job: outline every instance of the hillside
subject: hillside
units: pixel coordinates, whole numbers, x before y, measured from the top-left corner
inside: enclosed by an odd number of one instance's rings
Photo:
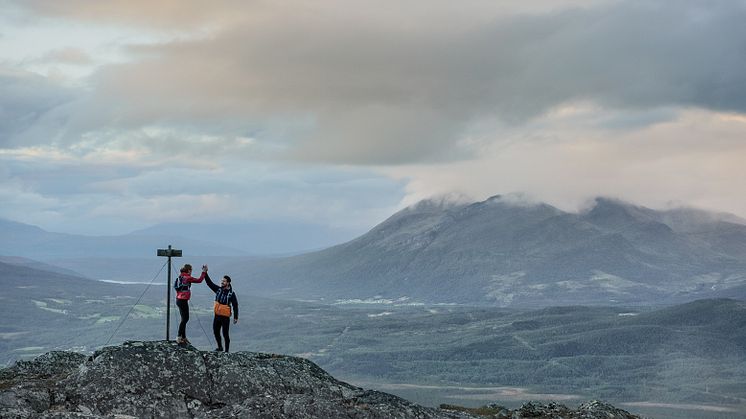
[[[131,310],[129,317],[134,324],[123,324],[122,332],[139,330],[149,337],[149,333],[144,331],[151,327],[153,336],[163,336],[163,324],[165,320],[164,287],[156,283],[137,306],[132,307],[145,288],[145,284],[127,285],[103,282],[55,271],[51,266],[41,264],[41,269],[32,261],[26,261],[26,265],[22,266],[0,262],[0,318],[0,364],[4,364],[10,360],[37,355],[51,349],[61,349],[94,347],[106,343],[122,317]],[[164,320],[144,328],[138,322],[147,323],[162,316]],[[165,282],[165,273],[160,276]]]
[[[471,204],[447,204],[425,201],[399,212],[357,239],[325,250],[292,257],[249,261],[230,267],[249,276],[252,288],[268,296],[305,299],[328,299],[408,298],[412,301],[490,304],[502,306],[544,306],[557,304],[619,304],[678,303],[700,298],[727,297],[729,288],[740,295],[746,282],[746,225],[732,222],[733,218],[692,210],[658,211],[600,197],[590,210],[577,214],[567,213],[546,204],[517,204],[498,197]]]
[[[0,372],[0,416],[9,418],[39,416],[100,418],[115,415],[177,418],[192,417],[299,418],[472,418],[479,417],[462,411],[427,408],[386,393],[362,389],[337,380],[309,360],[281,355],[244,352],[230,354],[198,351],[191,347],[181,348],[174,343],[160,342],[128,342],[122,345],[107,347],[89,357],[71,352],[51,352],[32,361],[22,362]],[[638,418],[627,412],[599,402],[582,404],[576,411],[555,404],[547,406],[525,405],[512,417],[557,418]],[[501,409],[508,416],[514,412]]]
[[[246,253],[227,246],[205,241],[186,232],[182,235],[168,234],[134,234],[111,236],[90,236],[49,232],[38,227],[12,221],[0,219],[0,256],[18,256],[45,261],[59,258],[134,257],[152,257],[157,249],[178,243],[189,251],[185,254],[198,255],[245,255]]]
[[[33,269],[38,270],[78,277],[83,277],[80,273],[54,265],[49,264],[27,258],[15,256],[0,256],[0,263],[17,266],[26,267]]]

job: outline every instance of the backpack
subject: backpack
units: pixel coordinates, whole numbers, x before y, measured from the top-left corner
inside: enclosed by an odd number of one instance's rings
[[[180,275],[175,279],[173,287],[178,292],[190,291],[190,283],[185,283],[181,275]]]
[[[230,317],[231,315],[230,301],[233,295],[233,289],[229,290],[227,293],[223,293],[222,287],[216,294],[214,305],[214,312],[216,316]],[[225,305],[220,300],[220,296],[225,296]]]

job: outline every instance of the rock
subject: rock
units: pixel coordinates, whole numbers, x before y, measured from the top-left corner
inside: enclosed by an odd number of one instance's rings
[[[0,417],[89,418],[129,418],[136,417],[193,418],[232,417],[245,418],[416,418],[420,419],[485,417],[475,415],[467,409],[436,409],[420,406],[386,393],[362,389],[335,379],[311,361],[295,357],[247,352],[226,353],[199,351],[192,347],[181,347],[171,342],[156,341],[152,342],[126,342],[122,345],[107,347],[88,357],[70,352],[51,352],[31,361],[21,361],[12,367],[0,371]],[[635,418],[628,413],[601,402],[593,401],[583,404],[574,414],[562,405],[541,405],[529,403],[514,412],[500,408],[498,417],[560,417],[548,415],[562,414],[566,418]]]
[[[53,351],[38,357],[31,361],[19,361],[12,367],[0,370],[0,417],[16,418],[25,418],[45,412],[50,408],[54,401],[54,394],[53,389],[57,380],[67,376],[77,369],[87,356],[77,353],[71,352]]]
[[[593,400],[580,405],[577,410],[584,415],[583,418],[596,419],[624,419],[637,417],[624,410],[616,408],[610,404],[595,400]]]
[[[595,400],[582,404],[575,411],[564,405],[552,402],[545,404],[530,402],[524,403],[520,408],[513,412],[512,419],[522,419],[526,418],[547,419],[639,419],[640,417],[603,402]]]
[[[15,377],[25,377],[48,378],[58,375],[65,375],[78,368],[85,360],[87,356],[76,352],[56,351],[51,351],[36,358],[30,361],[19,361],[11,367],[6,369],[0,370],[0,380],[6,380]]]

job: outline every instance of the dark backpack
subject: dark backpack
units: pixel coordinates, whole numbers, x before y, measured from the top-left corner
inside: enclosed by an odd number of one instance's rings
[[[185,283],[181,275],[180,275],[175,279],[173,288],[178,292],[189,291],[190,289],[190,283]]]

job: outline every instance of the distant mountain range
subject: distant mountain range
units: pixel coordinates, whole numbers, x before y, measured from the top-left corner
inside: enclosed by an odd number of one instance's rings
[[[11,256],[20,256],[37,260],[51,260],[59,258],[132,257],[154,257],[158,248],[162,248],[172,243],[187,249],[190,255],[246,255],[246,252],[227,246],[208,242],[199,237],[185,238],[188,234],[181,235],[167,234],[132,234],[116,236],[90,236],[49,232],[36,226],[0,219],[0,255]]]
[[[132,235],[171,236],[195,237],[252,255],[287,255],[322,249],[347,241],[359,235],[362,231],[294,221],[283,221],[274,220],[265,222],[260,221],[243,223],[164,223],[133,232]]]
[[[0,255],[10,255],[43,261],[65,269],[57,272],[96,278],[135,282],[149,281],[165,261],[155,257],[155,250],[171,243],[184,250],[184,258],[174,263],[210,264],[217,274],[228,273],[246,281],[254,295],[331,302],[338,300],[396,300],[408,302],[485,304],[509,307],[540,307],[561,304],[675,304],[701,298],[746,298],[746,221],[735,216],[685,208],[659,211],[608,198],[597,198],[593,207],[581,213],[569,213],[546,204],[523,204],[497,195],[480,203],[452,203],[440,200],[426,200],[402,210],[358,238],[330,248],[293,256],[265,258],[250,256],[245,250],[269,241],[271,226],[178,224],[161,225],[122,236],[93,237],[48,232],[33,226],[0,219]],[[308,226],[290,234],[290,223],[266,249],[282,250],[284,238],[310,236],[304,243],[320,243],[321,231]],[[5,257],[4,262],[55,271],[54,266],[32,265],[37,262]],[[223,237],[219,244],[206,240]],[[343,236],[328,236],[330,242]]]
[[[253,255],[287,255],[324,248],[347,241],[359,234],[355,231],[306,223],[281,221],[225,224],[175,223],[159,224],[124,235],[110,236],[91,236],[50,232],[36,226],[0,219],[0,255],[25,257],[38,260],[53,261],[59,259],[81,259],[99,257],[120,259],[131,258],[148,258],[154,256],[156,249],[172,244],[177,248],[185,249],[185,255],[230,257]]]
[[[562,304],[668,304],[712,297],[746,298],[746,227],[738,217],[685,208],[659,211],[607,198],[597,198],[593,207],[582,213],[568,213],[547,204],[521,204],[496,196],[481,202],[461,205],[428,199],[397,213],[362,236],[347,243],[319,251],[290,257],[248,261],[234,264],[231,269],[247,276],[255,292],[274,297],[306,299],[390,299],[406,301],[489,304],[503,306],[544,306]]]

